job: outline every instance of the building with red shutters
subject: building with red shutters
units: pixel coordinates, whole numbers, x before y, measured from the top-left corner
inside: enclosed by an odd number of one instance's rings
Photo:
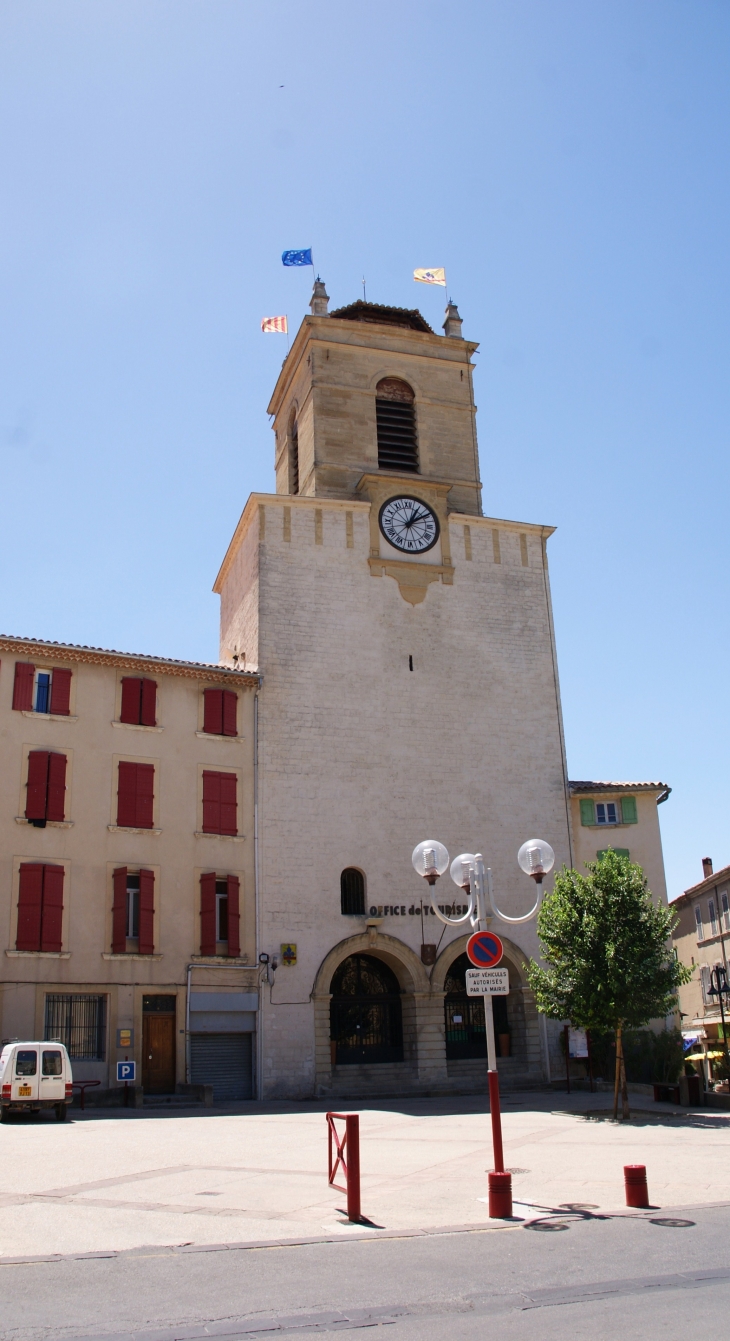
[[[116,1061],[134,1057],[145,1093],[171,1093],[183,1083],[213,1083],[218,1096],[243,1097],[252,1094],[257,991],[255,941],[253,756],[255,703],[260,677],[237,669],[5,637],[0,640],[0,714],[4,765],[0,776],[1,916],[3,935],[2,1038],[60,1037],[69,1049],[76,1078],[98,1080],[104,1089],[116,1086]]]

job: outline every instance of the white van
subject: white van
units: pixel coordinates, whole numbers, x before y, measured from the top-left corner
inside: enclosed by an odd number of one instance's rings
[[[0,1121],[7,1121],[12,1110],[27,1110],[38,1113],[41,1109],[54,1108],[57,1121],[66,1121],[67,1107],[72,1101],[72,1069],[65,1045],[56,1041],[13,1041],[4,1045],[0,1057]]]

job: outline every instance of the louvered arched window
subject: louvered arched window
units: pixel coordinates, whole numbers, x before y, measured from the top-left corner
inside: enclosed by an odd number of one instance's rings
[[[297,495],[299,491],[299,460],[298,437],[298,427],[296,417],[292,413],[288,434],[289,491],[293,495]]]
[[[407,472],[417,472],[419,467],[415,416],[414,393],[410,386],[399,378],[389,377],[380,380],[376,388],[376,412],[379,468]]]

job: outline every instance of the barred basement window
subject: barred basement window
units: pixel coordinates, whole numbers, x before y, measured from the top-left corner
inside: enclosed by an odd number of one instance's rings
[[[358,916],[365,916],[365,881],[362,872],[355,868],[347,868],[341,872],[341,911],[343,915]]]
[[[410,386],[399,378],[390,377],[381,379],[376,388],[376,413],[379,468],[398,471],[415,472],[419,470],[415,417],[414,394]]]
[[[65,1045],[70,1057],[78,1059],[105,1060],[106,1026],[106,995],[47,994],[45,1000],[44,1040],[59,1041]]]

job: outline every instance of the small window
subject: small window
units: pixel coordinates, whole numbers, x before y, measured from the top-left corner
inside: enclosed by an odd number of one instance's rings
[[[711,980],[710,976],[711,972],[710,968],[703,965],[700,969],[700,978],[702,994],[702,1000],[705,1005],[709,1005],[713,1003],[713,998],[710,994]]]
[[[722,915],[723,930],[730,930],[730,906],[728,900],[728,895],[727,891],[723,891],[720,895]]]
[[[599,825],[614,825],[618,823],[617,804],[614,802],[597,802],[595,807],[596,811],[596,823]]]
[[[711,898],[708,902],[708,911],[711,930],[711,935],[716,935],[718,931],[718,927],[715,901]]]
[[[237,706],[238,696],[235,691],[216,689],[204,689],[204,710],[203,731],[207,734],[223,735],[235,737],[237,733]]]
[[[696,904],[694,910],[696,925],[697,937],[698,941],[702,940],[704,936],[702,914],[700,905]]]
[[[37,1052],[34,1050],[19,1050],[16,1056],[16,1076],[35,1076],[37,1071]]]
[[[57,1050],[44,1050],[42,1054],[42,1074],[45,1076],[61,1076],[63,1072],[62,1053]]]
[[[51,680],[51,673],[38,671],[36,678],[34,710],[39,713],[50,713]]]
[[[153,828],[154,798],[154,780],[155,768],[153,764],[120,761],[118,767],[118,786],[117,827]]]
[[[365,916],[365,881],[362,872],[355,868],[347,868],[341,872],[341,911],[343,915],[354,916]]]
[[[229,938],[228,933],[228,878],[216,879],[216,942],[226,944]]]
[[[415,415],[414,394],[410,386],[399,378],[390,377],[381,379],[376,388],[376,419],[379,468],[402,472],[419,472]]]
[[[128,873],[126,880],[126,938],[135,940],[139,938],[140,885],[140,875]]]

